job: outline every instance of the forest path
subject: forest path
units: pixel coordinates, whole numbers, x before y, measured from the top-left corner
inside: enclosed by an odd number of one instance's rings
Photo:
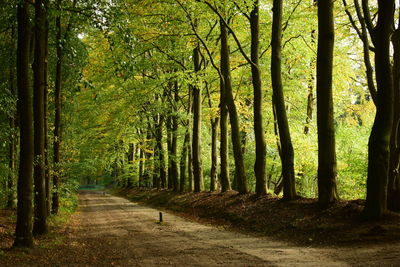
[[[67,229],[67,238],[62,251],[64,256],[57,260],[47,259],[55,266],[196,266],[349,266],[344,262],[332,260],[324,249],[297,247],[263,238],[245,235],[195,223],[165,212],[163,225],[158,223],[159,211],[130,202],[122,198],[112,196],[97,192],[81,192],[79,211],[73,217],[70,225]]]

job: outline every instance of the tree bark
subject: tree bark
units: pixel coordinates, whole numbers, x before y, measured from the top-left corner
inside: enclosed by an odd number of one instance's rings
[[[216,190],[217,190],[217,180],[218,174],[217,170],[218,162],[218,156],[217,141],[219,118],[217,117],[218,118],[211,119],[211,159],[210,190],[212,192]]]
[[[9,147],[9,173],[7,183],[7,208],[11,209],[15,207],[16,201],[16,196],[14,188],[15,180],[17,157],[16,159],[17,141],[18,137],[16,132],[17,128],[16,121],[16,115],[18,114],[12,113],[9,119],[10,132]],[[9,73],[9,88],[11,93],[13,97],[17,98],[17,93],[15,83],[15,61],[11,59],[15,58],[15,37],[16,39],[15,28],[12,24],[10,39],[11,38],[10,60]]]
[[[204,190],[204,185],[202,164],[201,145],[201,89],[197,86],[192,86],[193,92],[193,114],[194,112],[193,121],[193,137],[192,141],[193,165],[194,190],[194,192],[199,192]],[[194,72],[200,71],[200,56],[199,45],[193,51]]]
[[[281,155],[283,190],[283,199],[288,200],[292,200],[296,198],[294,163],[294,151],[291,139],[285,104],[282,82],[281,69],[281,50],[282,44],[281,40],[282,32],[282,0],[273,0],[273,13],[272,36],[271,46],[272,50],[271,59],[271,74],[273,93],[273,102],[275,106],[277,121],[282,152]]]
[[[31,28],[29,14],[29,1],[25,0],[20,2],[17,8],[18,34],[17,61],[17,78],[18,94],[17,109],[20,120],[20,151],[19,174],[17,189],[18,204],[17,205],[17,215],[15,239],[13,247],[33,247],[32,228],[32,215],[33,211],[32,202],[32,190],[33,181],[32,177],[33,171],[33,157],[34,153],[33,138],[33,115],[32,108],[33,108],[30,83],[29,66],[31,33],[30,28]]]
[[[178,133],[178,111],[176,106],[178,101],[179,101],[179,91],[178,82],[176,81],[174,82],[173,91],[173,96],[171,96],[171,99],[174,98],[174,110],[173,108],[174,113],[172,117],[172,139],[171,148],[172,156],[171,167],[172,167],[171,171],[173,183],[173,189],[175,192],[179,191],[179,182],[178,161],[177,149]]]
[[[228,161],[229,154],[228,143],[229,145],[228,138],[228,109],[226,104],[225,89],[225,82],[222,77],[220,80],[220,101],[219,105],[220,109],[220,172],[221,192],[226,192],[231,190],[231,185],[229,177],[229,159]],[[223,63],[221,59],[221,64],[220,69],[223,70]]]
[[[226,27],[223,21],[221,19],[220,23],[221,39],[221,72],[224,79],[225,91],[225,98],[228,109],[230,119],[231,129],[231,133],[234,156],[235,164],[235,170],[237,178],[238,190],[240,194],[244,194],[248,192],[247,181],[244,165],[241,145],[239,125],[239,121],[236,107],[233,96],[231,82],[229,51],[228,42],[228,36]]]
[[[334,47],[334,29],[333,6],[333,0],[320,1],[318,3],[318,40],[317,63],[317,117],[318,139],[318,202],[321,207],[327,207],[338,199],[336,180],[337,171],[336,166],[335,137],[332,89],[333,51]]]
[[[35,0],[35,58],[33,66],[34,74],[34,102],[33,106],[34,110],[34,173],[34,189],[35,211],[33,231],[34,234],[39,235],[44,234],[48,232],[47,220],[47,216],[45,178],[44,153],[45,144],[44,127],[44,102],[45,80],[45,53],[46,37],[45,22],[47,14],[44,8],[45,2],[44,0]]]
[[[400,211],[400,177],[399,173],[400,163],[400,134],[399,130],[400,122],[400,28],[399,25],[392,36],[392,41],[394,53],[393,58],[393,70],[394,92],[394,113],[391,136],[390,147],[390,168],[389,172],[388,193],[388,209],[392,211]]]
[[[259,66],[259,4],[260,6],[259,0],[255,0],[253,4],[253,8],[250,14],[251,40],[251,60],[254,64],[251,64],[254,101],[254,106],[253,110],[254,114],[254,121],[255,147],[256,158],[255,160],[254,169],[256,180],[256,192],[258,196],[265,195],[266,193],[266,182],[265,180],[266,174],[265,170],[266,166],[266,146],[264,134],[262,108],[263,97],[262,90],[261,72]]]
[[[51,213],[51,199],[50,176],[50,170],[48,152],[49,148],[48,127],[48,69],[48,63],[49,51],[48,47],[49,27],[49,22],[46,16],[45,25],[45,55],[44,76],[44,80],[45,84],[44,91],[44,156],[45,176],[45,180],[46,202],[46,210],[48,217]],[[48,11],[48,3],[46,0],[46,5],[45,7]]]
[[[366,204],[364,210],[364,216],[369,219],[382,217],[387,208],[387,187],[389,171],[389,150],[390,140],[393,122],[393,104],[394,90],[391,64],[390,59],[390,39],[392,32],[392,26],[394,22],[394,0],[378,0],[378,20],[373,32],[375,38],[373,38],[375,46],[375,59],[377,91],[376,114],[369,140],[368,154],[368,166],[367,189]]]
[[[60,155],[61,133],[61,85],[62,73],[63,51],[63,44],[61,28],[61,0],[57,0],[57,8],[59,13],[56,18],[56,60],[57,58],[56,66],[55,89],[54,102],[55,100],[55,112],[54,129],[53,152],[53,173],[52,208],[52,214],[57,214],[59,209],[59,184],[61,172],[60,163]]]

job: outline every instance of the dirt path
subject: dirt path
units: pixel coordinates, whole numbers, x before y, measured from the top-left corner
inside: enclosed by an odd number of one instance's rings
[[[83,192],[80,196],[80,203],[79,212],[74,215],[70,224],[66,230],[66,238],[61,246],[46,253],[42,252],[39,258],[37,254],[34,262],[23,261],[17,266],[374,266],[395,266],[400,263],[398,250],[389,255],[385,254],[386,260],[382,261],[383,257],[378,257],[381,248],[346,248],[307,248],[297,247],[263,238],[249,236],[187,221],[171,214],[163,212],[164,224],[157,223],[160,211],[129,202],[125,199],[96,192]]]

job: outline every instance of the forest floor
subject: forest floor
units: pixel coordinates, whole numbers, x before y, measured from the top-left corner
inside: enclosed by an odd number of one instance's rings
[[[0,266],[197,266],[400,266],[400,221],[398,216],[393,214],[381,222],[363,222],[358,219],[360,202],[344,202],[324,211],[318,210],[313,200],[299,200],[285,203],[268,197],[258,198],[253,195],[240,196],[233,192],[224,193],[175,194],[169,191],[137,190],[126,190],[117,192],[143,204],[134,203],[122,198],[94,191],[84,191],[80,193],[78,210],[64,226],[56,227],[50,235],[37,239],[35,248],[28,250],[9,249],[12,243],[13,222],[16,218],[8,211],[0,211]],[[164,222],[159,222],[159,211],[163,211]],[[168,204],[172,211],[164,210]]]

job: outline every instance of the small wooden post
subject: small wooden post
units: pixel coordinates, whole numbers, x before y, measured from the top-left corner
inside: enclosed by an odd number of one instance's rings
[[[163,221],[163,216],[162,212],[159,212],[159,222],[162,223]]]

